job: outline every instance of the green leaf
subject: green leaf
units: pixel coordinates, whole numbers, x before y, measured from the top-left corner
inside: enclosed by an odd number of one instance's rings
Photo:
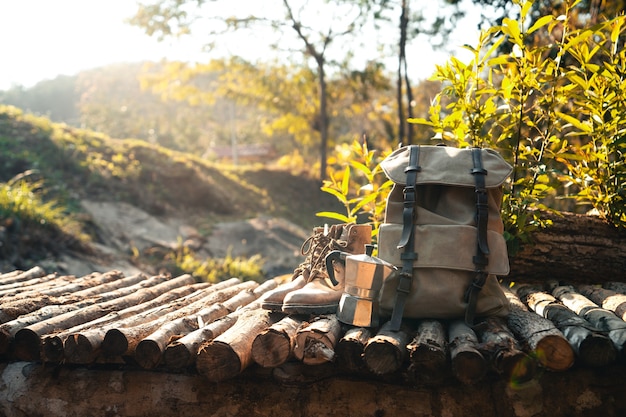
[[[527,34],[530,34],[542,27],[550,23],[554,20],[554,16],[552,15],[547,15],[540,18],[528,29]]]
[[[350,175],[350,167],[351,166],[347,165],[344,171],[344,174],[342,180],[341,191],[344,196],[347,196],[349,191]]]
[[[555,111],[556,115],[574,126],[580,130],[589,133],[593,132],[592,131],[592,127],[588,124],[582,122],[576,118],[564,113],[557,111]]]
[[[503,32],[511,37],[514,43],[520,44],[522,39],[521,33],[518,21],[510,18],[506,18],[502,20],[504,25],[503,28]]]
[[[378,195],[376,194],[378,193],[371,193],[365,197],[352,209],[351,214],[355,214],[365,205],[375,200]]]
[[[533,1],[525,1],[523,5],[521,11],[521,17],[525,19],[528,14],[528,13],[532,6]]]
[[[318,217],[324,217],[334,219],[344,223],[350,223],[355,221],[349,217],[339,213],[333,212],[317,212],[316,215]]]
[[[369,179],[372,173],[370,169],[362,163],[358,161],[354,160],[352,160],[351,162],[350,160],[350,165],[361,172]]]
[[[321,187],[321,190],[332,195],[336,197],[340,202],[345,203],[347,202],[346,196],[337,190],[333,188],[327,187]]]

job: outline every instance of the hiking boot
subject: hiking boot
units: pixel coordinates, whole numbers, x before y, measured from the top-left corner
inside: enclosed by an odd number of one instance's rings
[[[344,288],[344,267],[339,262],[334,266],[334,276],[339,285],[333,285],[326,270],[325,263],[325,258],[328,253],[334,250],[339,250],[353,254],[360,254],[365,253],[365,245],[371,243],[371,225],[343,224],[330,226],[326,232],[319,233],[318,228],[314,229],[316,233],[305,242],[302,247],[302,253],[308,257],[294,272],[306,280],[306,284],[301,288],[286,294],[283,301],[282,312],[290,314],[326,314],[335,313]]]
[[[304,287],[307,281],[305,279],[302,275],[292,277],[292,280],[279,286],[275,289],[267,293],[261,304],[261,308],[276,312],[282,311],[283,301],[286,295],[291,292]]]

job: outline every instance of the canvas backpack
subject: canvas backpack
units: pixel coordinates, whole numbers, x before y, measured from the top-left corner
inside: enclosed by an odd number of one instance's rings
[[[500,213],[503,195],[502,186],[513,169],[495,150],[478,148],[456,148],[444,146],[416,145],[397,149],[381,163],[383,171],[394,184],[387,199],[384,223],[379,227],[378,242],[378,257],[398,267],[399,272],[383,282],[379,300],[381,314],[390,316],[391,327],[398,330],[403,317],[445,319],[463,318],[471,326],[477,316],[508,315],[508,302],[496,277],[509,274],[509,262]]]

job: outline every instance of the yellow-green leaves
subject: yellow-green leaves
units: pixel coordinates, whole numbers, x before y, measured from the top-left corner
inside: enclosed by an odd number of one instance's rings
[[[329,160],[330,179],[325,181],[322,190],[336,197],[345,209],[345,213],[329,212],[327,211],[316,213],[317,216],[336,220],[343,223],[354,222],[362,222],[364,217],[373,227],[375,234],[384,216],[384,209],[386,197],[392,184],[384,175],[379,165],[385,155],[378,152],[369,150],[366,143],[362,144],[356,140],[350,145],[338,145],[334,154]]]

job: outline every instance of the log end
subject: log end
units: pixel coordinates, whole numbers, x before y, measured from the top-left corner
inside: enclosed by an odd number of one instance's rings
[[[464,384],[471,385],[481,380],[487,372],[487,364],[483,356],[478,351],[470,349],[460,352],[452,359],[451,364],[453,373],[457,379]]]
[[[232,378],[238,375],[242,370],[242,364],[239,357],[229,344],[218,341],[212,341],[199,350],[196,360],[196,367],[199,373],[205,377],[210,381],[217,382]]]
[[[43,357],[44,361],[54,363],[60,363],[63,359],[64,355],[63,340],[60,336],[52,336],[50,337],[46,337],[43,342]]]
[[[376,374],[381,375],[392,373],[400,369],[404,361],[403,349],[399,349],[397,345],[389,343],[384,340],[379,340],[368,343],[364,350],[363,358],[366,365],[369,370]]]
[[[28,361],[38,361],[41,357],[41,340],[39,335],[35,332],[27,328],[23,328],[16,333],[14,341],[14,354],[19,360]]]
[[[288,335],[284,333],[269,330],[256,336],[252,345],[252,359],[258,364],[263,367],[276,367],[286,362],[291,354],[291,341]]]
[[[106,334],[102,342],[101,348],[104,355],[112,357],[124,355],[128,349],[129,345],[128,341],[126,337],[122,331],[118,329],[110,329]]]
[[[182,369],[192,364],[192,360],[193,356],[188,348],[184,343],[174,342],[168,345],[163,355],[163,361],[166,367],[170,369]]]
[[[617,350],[610,338],[598,335],[591,335],[582,341],[579,347],[579,359],[586,365],[592,367],[603,367],[609,365],[617,360]]]
[[[96,358],[99,349],[99,345],[97,345],[89,338],[82,334],[72,334],[65,339],[64,344],[64,354],[66,362],[76,364],[88,364],[93,362]]]
[[[541,365],[549,370],[560,372],[565,371],[573,365],[575,360],[575,354],[567,339],[559,335],[547,335],[538,342],[535,349],[535,353]]]
[[[144,339],[139,342],[136,348],[134,353],[134,357],[136,361],[142,368],[147,369],[152,369],[156,367],[161,361],[162,356],[163,352],[160,346],[157,341],[149,339]]]

